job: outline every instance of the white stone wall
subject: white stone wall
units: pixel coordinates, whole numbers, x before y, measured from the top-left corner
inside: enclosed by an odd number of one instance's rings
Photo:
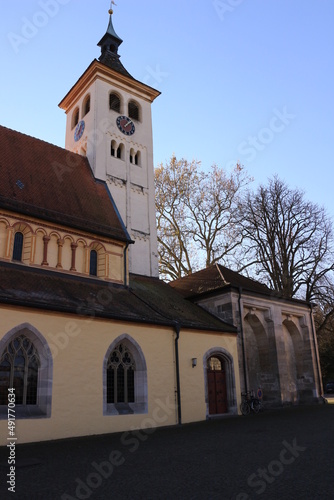
[[[108,79],[104,76],[95,80],[82,91],[80,96],[76,96],[71,107],[68,111],[66,133],[66,148],[77,153],[86,155],[96,178],[106,181],[116,205],[131,238],[135,241],[135,245],[131,245],[129,251],[130,272],[147,275],[158,276],[158,261],[155,204],[152,127],[151,102],[139,88],[129,89],[125,83],[118,81],[116,77]],[[128,116],[128,104],[130,100],[138,104],[140,111],[140,120],[133,120],[135,127],[135,133],[131,136],[127,136],[117,129],[116,118],[121,115]],[[79,142],[74,141],[73,114],[78,106],[80,111],[79,120],[85,120],[85,131]],[[117,93],[121,101],[121,108],[119,113],[109,109],[109,96],[111,92]],[[121,146],[123,155],[120,159],[111,155],[111,144],[112,140],[117,147]],[[91,108],[89,113],[83,117],[82,108],[88,93],[91,97]],[[130,154],[139,153],[139,160],[138,165],[130,162]]]

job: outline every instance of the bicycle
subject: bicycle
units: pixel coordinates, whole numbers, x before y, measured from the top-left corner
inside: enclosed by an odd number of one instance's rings
[[[241,392],[242,400],[240,407],[241,412],[243,415],[247,415],[252,411],[257,414],[261,409],[262,411],[263,407],[262,401],[254,396],[254,391],[252,390],[253,391],[249,391],[242,393]]]

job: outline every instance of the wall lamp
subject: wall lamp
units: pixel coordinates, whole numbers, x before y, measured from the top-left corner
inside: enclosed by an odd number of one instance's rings
[[[193,368],[197,366],[197,358],[192,358],[192,366]]]

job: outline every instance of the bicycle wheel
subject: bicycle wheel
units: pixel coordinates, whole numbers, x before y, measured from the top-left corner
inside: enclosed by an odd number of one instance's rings
[[[257,399],[253,399],[252,404],[252,406],[254,413],[259,413],[261,405],[260,401]]]
[[[240,406],[241,413],[244,415],[248,415],[250,412],[250,407],[248,403],[249,402],[243,401]]]

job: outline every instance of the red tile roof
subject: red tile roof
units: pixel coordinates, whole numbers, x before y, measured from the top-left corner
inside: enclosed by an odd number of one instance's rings
[[[207,268],[184,277],[169,283],[172,288],[176,289],[184,296],[193,298],[200,295],[225,290],[230,287],[242,288],[247,291],[259,293],[267,295],[273,295],[272,290],[262,283],[246,277],[219,264],[215,264]]]
[[[90,168],[87,158],[70,152],[64,149],[9,129],[4,127],[0,126],[0,207],[67,226],[124,241],[131,240],[108,190],[106,183],[95,179]]]

